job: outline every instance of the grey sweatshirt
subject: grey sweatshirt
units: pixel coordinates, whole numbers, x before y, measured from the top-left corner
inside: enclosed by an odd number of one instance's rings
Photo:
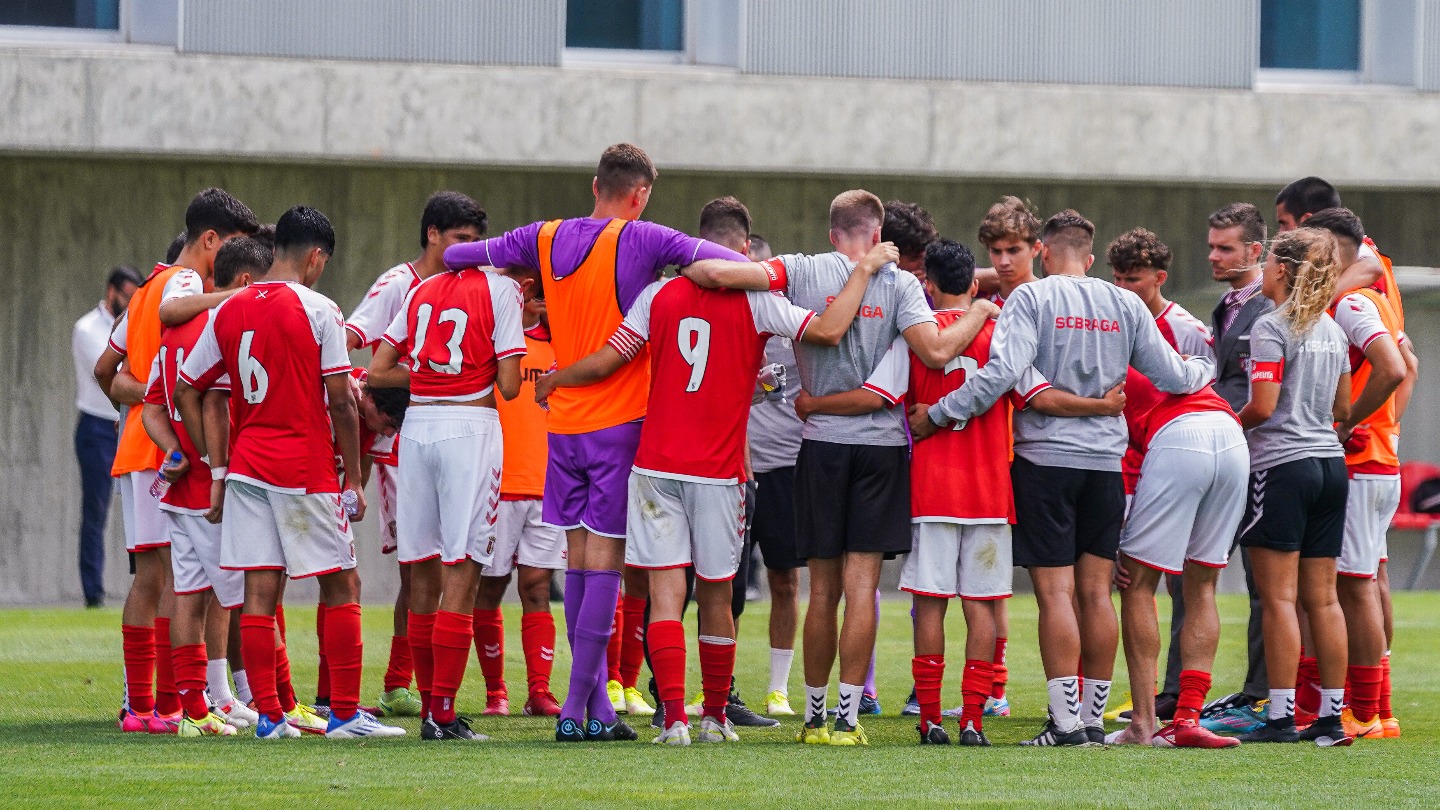
[[[1165,393],[1194,393],[1212,380],[1215,368],[1210,360],[1196,356],[1184,361],[1163,337],[1153,317],[1139,297],[1108,282],[1093,278],[1055,275],[1018,287],[1005,302],[992,340],[989,361],[960,388],[941,399],[932,410],[933,421],[963,420],[986,410],[1032,366],[1056,387],[1082,396],[1097,398],[1125,379],[1128,367],[1133,366]],[[1014,413],[1015,453],[1038,465],[1109,471],[1119,471],[1128,436],[1124,417],[1048,417],[1030,408]]]

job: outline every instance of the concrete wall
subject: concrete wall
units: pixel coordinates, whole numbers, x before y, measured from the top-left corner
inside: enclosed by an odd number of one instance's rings
[[[340,245],[320,288],[349,311],[378,272],[417,253],[419,211],[427,195],[438,188],[452,188],[474,195],[489,211],[495,232],[544,217],[584,215],[590,210],[589,172],[569,170],[531,171],[71,157],[0,156],[0,391],[0,551],[0,603],[79,602],[76,554],[78,476],[72,459],[73,385],[67,342],[72,322],[96,302],[106,269],[124,261],[148,269],[181,226],[184,207],[195,190],[211,185],[227,187],[269,221],[295,202],[317,205],[335,220]],[[720,194],[735,194],[751,206],[757,227],[779,250],[825,250],[827,203],[836,192],[859,184],[882,195],[919,201],[933,212],[942,231],[978,248],[973,234],[984,209],[1004,192],[1029,197],[1045,214],[1072,205],[1097,221],[1104,241],[1135,224],[1150,227],[1168,241],[1177,253],[1172,295],[1203,314],[1218,294],[1204,267],[1204,217],[1223,203],[1244,199],[1265,206],[1273,187],[1182,184],[1096,184],[1044,181],[911,179],[873,175],[797,176],[672,171],[664,164],[648,217],[690,231],[702,204]],[[1345,199],[1361,213],[1379,242],[1402,263],[1436,265],[1432,225],[1440,216],[1440,192],[1346,190]],[[1424,428],[1440,417],[1440,384],[1433,375],[1422,386],[1407,424],[1405,451],[1409,457],[1440,459],[1440,436]],[[373,522],[358,529],[367,602],[393,597],[394,566],[379,562]],[[1410,332],[1422,350],[1440,343],[1436,304],[1416,294],[1407,298]],[[108,580],[111,595],[123,595],[128,584],[117,523]]]

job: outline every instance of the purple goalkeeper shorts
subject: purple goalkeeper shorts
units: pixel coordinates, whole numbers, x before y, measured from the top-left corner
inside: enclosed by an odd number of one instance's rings
[[[624,538],[626,533],[628,482],[640,438],[642,421],[637,421],[582,434],[548,434],[548,461],[542,510],[542,523],[564,529],[583,528],[604,536]]]

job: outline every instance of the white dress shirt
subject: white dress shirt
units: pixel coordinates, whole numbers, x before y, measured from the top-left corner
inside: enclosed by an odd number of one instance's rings
[[[82,413],[111,420],[120,418],[117,409],[101,389],[94,376],[95,365],[105,350],[115,321],[114,317],[102,303],[79,319],[75,324],[72,335],[72,352],[75,368],[77,389],[76,406]]]

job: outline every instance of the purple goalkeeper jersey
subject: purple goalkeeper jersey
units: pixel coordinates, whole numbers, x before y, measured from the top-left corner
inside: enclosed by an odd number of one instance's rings
[[[748,260],[745,256],[713,243],[649,221],[637,220],[627,225],[620,235],[617,247],[616,287],[621,310],[626,313],[644,288],[658,279],[662,270],[669,265],[685,266],[702,259]],[[494,238],[451,246],[444,253],[444,263],[452,269],[474,266],[540,268],[538,253],[538,234],[544,222],[536,222]],[[574,272],[589,253],[596,239],[611,220],[585,217],[564,220],[555,234],[551,258],[555,277],[562,278]]]

